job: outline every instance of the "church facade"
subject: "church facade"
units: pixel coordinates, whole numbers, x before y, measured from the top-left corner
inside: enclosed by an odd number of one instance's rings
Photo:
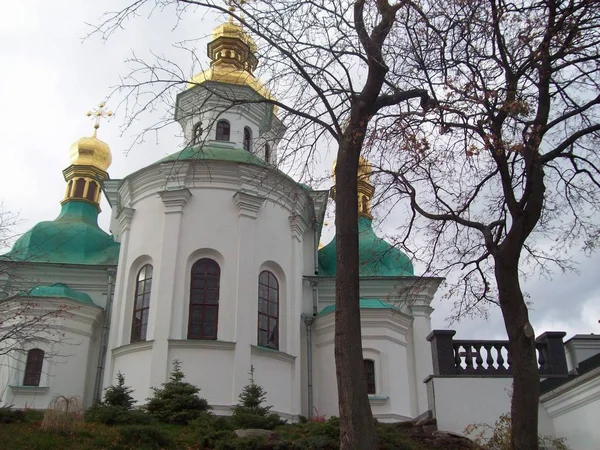
[[[16,356],[6,357],[0,365],[0,403],[22,407],[45,408],[54,395],[80,396],[89,407],[121,371],[140,405],[151,393],[151,388],[167,381],[174,360],[180,361],[187,380],[199,387],[216,414],[228,414],[254,367],[255,380],[267,390],[267,401],[280,416],[294,421],[300,415],[338,415],[334,353],[336,240],[319,249],[321,230],[330,192],[310,189],[277,169],[277,148],[285,130],[272,105],[259,101],[270,94],[252,73],[257,64],[255,44],[239,25],[229,22],[216,28],[207,49],[212,68],[192,78],[189,87],[178,95],[175,118],[182,126],[186,148],[121,179],[110,179],[107,171],[112,159],[108,145],[95,136],[79,139],[71,149],[71,165],[63,172],[68,186],[57,219],[39,223],[22,236],[0,261],[6,268],[0,286],[5,296],[34,304],[36,311],[66,305],[70,313],[56,318],[52,325],[62,339],[32,336]],[[425,378],[433,373],[431,349],[429,344],[431,301],[442,279],[417,277],[409,258],[374,233],[370,208],[374,187],[369,183],[370,167],[362,160],[359,178],[359,206],[360,300],[364,366],[373,415],[384,422],[412,419],[428,410]],[[97,226],[101,190],[111,206],[110,235]],[[231,102],[240,99],[259,102],[247,103]]]

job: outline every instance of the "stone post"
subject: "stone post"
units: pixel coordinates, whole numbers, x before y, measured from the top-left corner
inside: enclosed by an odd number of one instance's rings
[[[457,333],[453,330],[434,330],[427,336],[427,340],[431,343],[433,368],[434,375],[452,375],[457,373],[454,361],[453,336]]]
[[[546,359],[545,365],[541,369],[541,375],[547,374],[558,375],[568,375],[568,370],[567,363],[563,341],[563,337],[567,336],[565,332],[546,332],[536,338],[536,343],[540,343],[545,344],[545,351],[544,355]],[[544,351],[541,348],[540,351]]]

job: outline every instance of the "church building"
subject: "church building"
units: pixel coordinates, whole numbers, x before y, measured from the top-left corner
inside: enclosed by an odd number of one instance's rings
[[[22,352],[0,361],[0,405],[44,409],[55,395],[79,396],[88,408],[121,371],[140,406],[169,376],[173,361],[180,360],[187,381],[198,386],[216,414],[229,414],[254,367],[255,380],[267,391],[267,402],[283,419],[296,420],[301,415],[337,415],[337,388],[334,353],[336,241],[318,248],[330,190],[313,190],[277,169],[279,143],[286,129],[270,103],[235,103],[230,100],[261,100],[271,94],[252,73],[257,66],[256,44],[238,23],[227,22],[217,27],[207,48],[211,68],[195,76],[177,97],[175,117],[184,132],[185,148],[120,179],[110,179],[110,146],[95,135],[77,140],[70,149],[71,164],[63,172],[67,189],[57,219],[38,223],[18,239],[10,252],[0,257],[3,266],[0,293],[35,305],[33,310],[40,313],[65,305],[66,312],[55,319],[51,329],[62,338],[53,340],[44,334],[30,338]],[[362,160],[359,176],[360,301],[364,366],[373,416],[384,422],[412,419],[429,410],[424,379],[433,373],[431,348],[429,344],[431,301],[442,279],[418,277],[408,256],[375,234],[372,224],[370,201],[374,193],[368,161]],[[103,192],[111,206],[110,234],[98,227],[99,201]]]

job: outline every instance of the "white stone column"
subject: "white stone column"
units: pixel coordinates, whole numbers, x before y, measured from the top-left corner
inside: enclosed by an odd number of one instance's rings
[[[119,212],[117,216],[120,226],[120,236],[121,240],[113,299],[109,336],[105,364],[103,383],[103,387],[107,387],[112,383],[113,377],[113,365],[112,350],[130,342],[124,338],[125,328],[124,318],[126,314],[127,301],[126,294],[129,238],[131,222],[133,218],[135,210],[132,208],[122,208]]]
[[[429,301],[418,301],[410,307],[411,313],[414,319],[412,324],[416,382],[416,389],[418,401],[418,411],[417,415],[425,412],[428,408],[426,384],[423,382],[426,377],[433,374],[433,368],[431,351],[431,347],[426,338],[431,331],[431,321],[430,316],[434,309],[429,306],[430,298]]]
[[[168,357],[168,341],[171,331],[171,320],[173,308],[173,298],[179,244],[179,239],[184,206],[192,195],[187,188],[172,190],[167,190],[159,193],[165,207],[164,223],[160,256],[157,262],[153,276],[153,289],[157,289],[157,295],[153,295],[154,302],[149,308],[154,311],[153,317],[149,317],[149,329],[153,331],[153,343],[150,373],[150,386],[158,386],[166,380],[171,369]]]
[[[238,243],[236,292],[235,337],[236,344],[234,360],[233,389],[231,403],[236,403],[237,397],[244,386],[248,384],[251,361],[251,343],[256,343],[257,318],[258,268],[255,261],[256,219],[260,209],[265,199],[254,192],[241,190],[232,196],[239,210],[238,229]]]
[[[289,215],[289,220],[291,229],[292,251],[291,272],[288,276],[288,282],[286,312],[286,351],[290,354],[296,356],[291,380],[290,401],[292,409],[290,412],[294,415],[300,415],[302,406],[302,375],[300,362],[303,355],[303,343],[300,338],[302,334],[300,328],[303,324],[302,319],[303,277],[304,256],[303,253],[303,241],[304,233],[308,227],[307,223],[301,215],[297,214]]]

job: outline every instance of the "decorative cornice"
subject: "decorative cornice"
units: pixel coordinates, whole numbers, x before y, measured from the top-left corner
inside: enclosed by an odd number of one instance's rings
[[[49,391],[49,387],[45,386],[21,386],[9,385],[14,395],[44,395]]]
[[[552,418],[565,414],[593,402],[600,400],[600,367],[578,377],[562,385],[551,391],[544,394],[540,397],[540,401]]]
[[[238,208],[240,217],[247,217],[253,219],[257,219],[258,212],[266,198],[258,196],[256,192],[240,190],[235,193],[233,197],[235,201]]]
[[[171,339],[168,341],[170,349],[179,348],[211,349],[220,350],[235,351],[236,342],[213,340],[196,340],[198,339],[180,340]]]
[[[167,190],[159,192],[159,194],[165,206],[165,214],[182,213],[184,207],[191,196],[192,195],[189,189],[185,188],[180,189],[172,190]]]
[[[135,212],[135,209],[125,207],[120,210],[117,215],[117,219],[121,227],[122,232],[129,230],[133,216]]]
[[[299,214],[293,214],[289,216],[289,221],[293,237],[301,242],[304,231],[308,228],[308,224],[303,217]]]
[[[424,317],[429,318],[435,309],[429,306],[430,305],[416,304],[412,304],[414,305],[410,305],[410,309],[411,313],[414,317]]]
[[[154,341],[150,340],[151,341],[140,341],[133,343],[127,344],[117,348],[112,349],[112,353],[113,357],[119,357],[130,353],[134,353],[148,350],[152,349]]]
[[[280,360],[286,362],[291,363],[295,361],[296,356],[291,355],[280,351],[253,345],[251,345],[251,352],[252,354]]]
[[[379,395],[368,395],[369,401],[372,405],[381,405],[385,404],[389,400],[389,396]]]

